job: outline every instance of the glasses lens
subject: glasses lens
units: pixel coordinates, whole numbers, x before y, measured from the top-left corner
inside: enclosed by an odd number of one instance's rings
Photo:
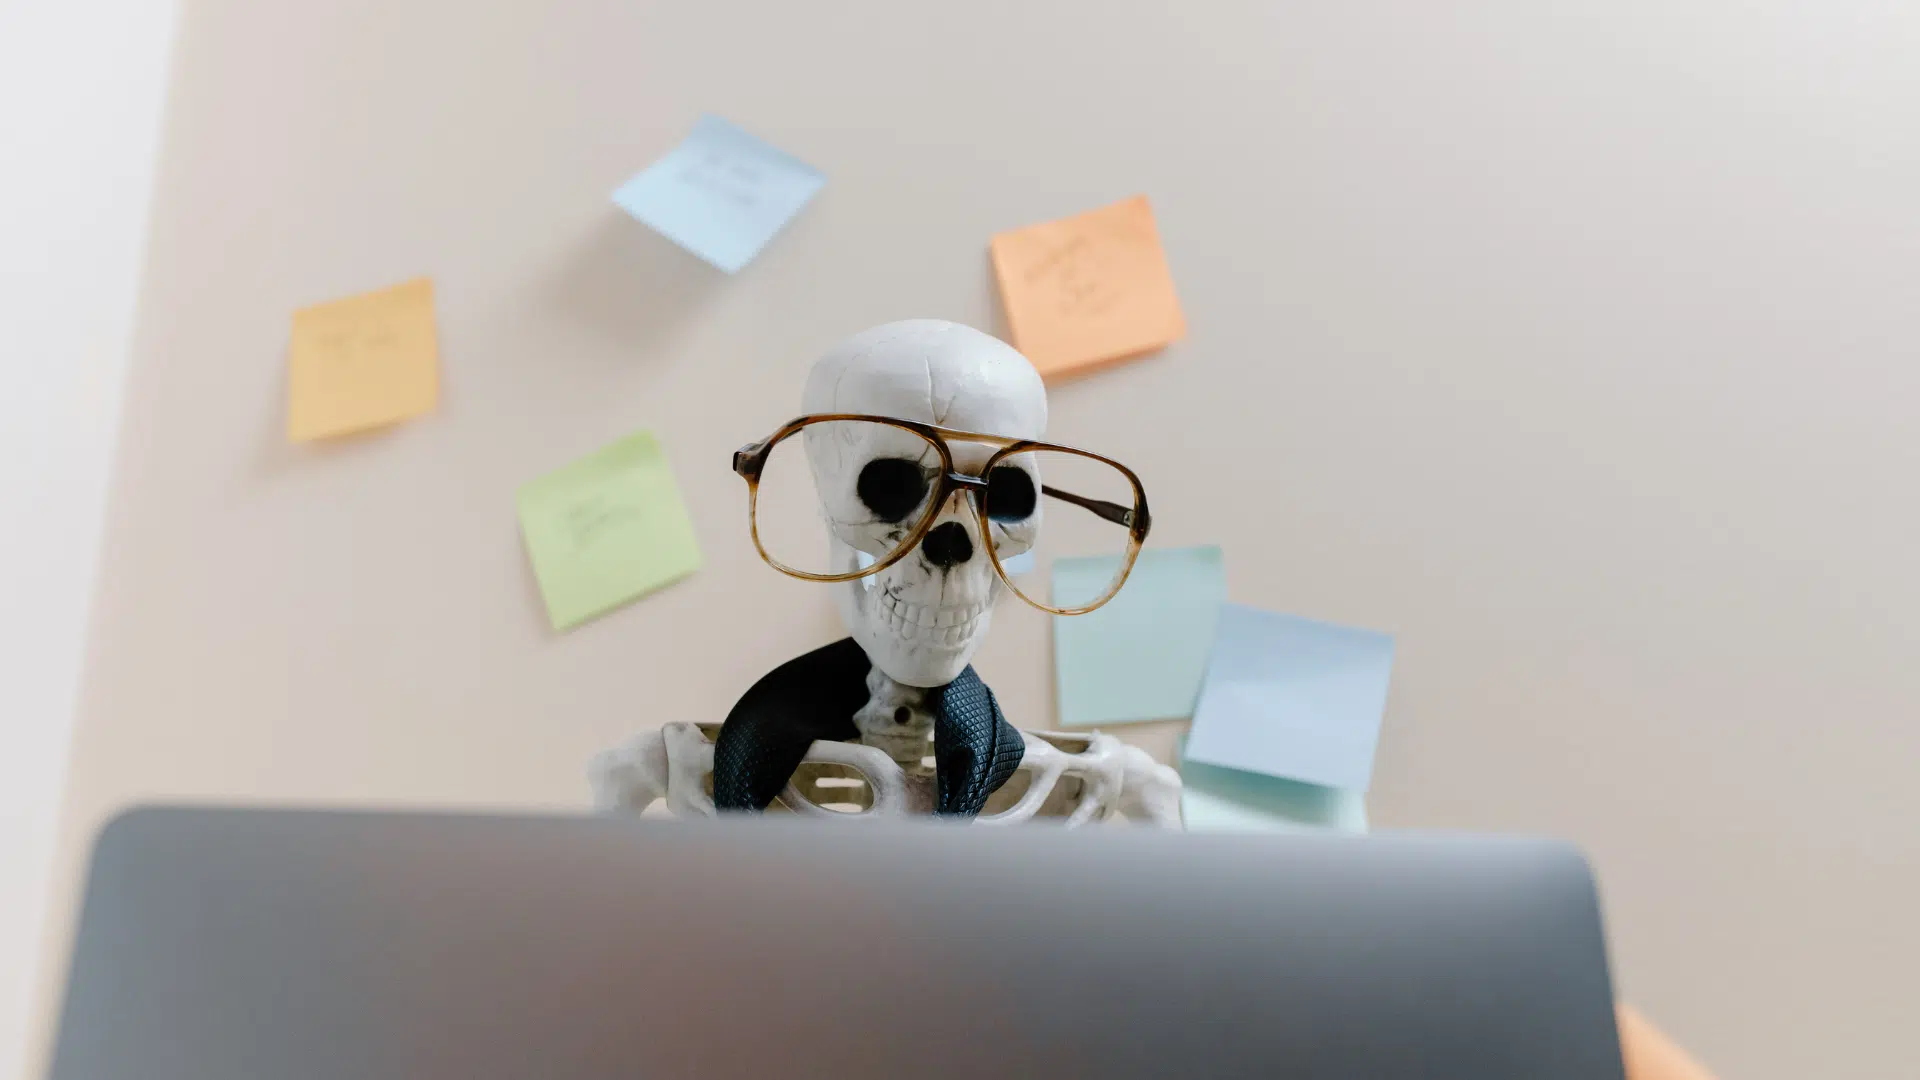
[[[932,509],[929,499],[937,483],[941,461],[936,445],[910,430],[870,421],[822,421],[808,425],[774,444],[762,472],[754,507],[754,527],[767,556],[788,569],[808,574],[827,575],[851,572],[870,560],[883,559],[902,546]],[[836,564],[832,539],[836,537],[845,544]]]
[[[1130,550],[1130,523],[1136,508],[1136,490],[1126,473],[1098,459],[1063,451],[1035,450],[1004,458],[989,471],[984,502],[997,553],[1017,592],[1030,601],[1055,609],[1075,609],[1101,601],[1126,571]],[[1061,582],[1063,595],[1049,596],[1049,579]]]

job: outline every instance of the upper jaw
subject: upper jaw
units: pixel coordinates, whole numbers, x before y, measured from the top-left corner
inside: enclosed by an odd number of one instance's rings
[[[878,590],[879,607],[878,612],[893,633],[905,640],[948,646],[959,646],[971,639],[990,606],[987,602],[942,605],[910,603],[884,590]]]

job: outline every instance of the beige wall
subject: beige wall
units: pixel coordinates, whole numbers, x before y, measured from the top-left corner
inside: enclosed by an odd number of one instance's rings
[[[1157,543],[1223,542],[1236,599],[1396,631],[1401,647],[1372,806],[1379,824],[1535,830],[1576,837],[1599,862],[1624,989],[1730,1077],[1885,1080],[1909,1067],[1920,900],[1920,708],[1920,520],[1915,268],[1920,236],[1920,15],[1863,3],[1314,4],[541,4],[372,0],[321,5],[190,4],[182,36],[67,810],[65,882],[101,816],[138,797],[557,807],[582,805],[584,758],[633,729],[671,718],[716,718],[758,673],[836,633],[826,593],[771,573],[751,555],[728,451],[795,412],[806,363],[838,336],[881,320],[922,314],[995,325],[984,246],[989,233],[1144,192],[1153,198],[1193,332],[1166,356],[1055,389],[1053,434],[1135,464],[1154,496]],[[564,638],[545,630],[511,515],[517,483],[642,425],[668,445],[709,560],[689,582]],[[447,391],[440,414],[386,435],[315,450],[281,442],[282,348],[294,306],[426,273],[437,279]],[[615,213],[607,193],[706,110],[732,117],[827,171],[826,191],[755,265],[728,281]],[[979,663],[1020,723],[1051,719],[1045,620],[1008,607]]]

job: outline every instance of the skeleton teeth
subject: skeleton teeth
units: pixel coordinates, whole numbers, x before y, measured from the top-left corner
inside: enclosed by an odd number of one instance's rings
[[[973,631],[975,623],[986,610],[986,604],[944,606],[912,604],[883,591],[883,616],[889,628],[902,637],[918,638],[945,645],[962,644]]]

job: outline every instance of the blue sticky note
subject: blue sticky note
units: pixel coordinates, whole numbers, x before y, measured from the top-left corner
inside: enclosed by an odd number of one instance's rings
[[[723,271],[733,273],[744,267],[825,183],[821,172],[718,117],[704,115],[681,144],[616,190],[612,200],[627,213]]]
[[[1186,749],[1187,760],[1353,791],[1369,788],[1375,749],[1389,686],[1394,646],[1390,635],[1231,604],[1223,606]]]
[[[1325,787],[1254,773],[1202,764],[1188,760],[1182,764],[1182,813],[1187,831],[1270,832],[1325,831],[1364,833],[1369,829],[1363,792]]]
[[[1142,551],[1121,592],[1106,604],[1088,614],[1053,618],[1058,715],[1063,726],[1074,727],[1191,717],[1226,588],[1223,553],[1217,546]],[[1052,563],[1051,596],[1055,606],[1068,607],[1093,600],[1110,582],[1120,561],[1118,557],[1060,558]]]

